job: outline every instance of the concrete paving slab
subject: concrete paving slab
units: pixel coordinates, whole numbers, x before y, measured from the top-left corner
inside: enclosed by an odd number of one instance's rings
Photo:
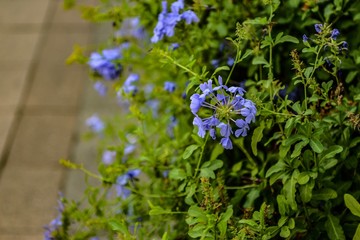
[[[39,39],[40,33],[0,33],[0,66],[4,62],[14,62],[14,64],[19,61],[30,61],[33,59],[36,46]]]
[[[17,107],[21,99],[22,94],[26,83],[26,79],[28,72],[28,66],[23,65],[19,68],[8,68],[0,67],[0,106],[12,106]]]
[[[33,82],[30,91],[30,93],[26,101],[26,106],[73,106],[78,106],[80,97],[83,90],[83,84],[86,79],[87,73],[85,67],[77,65],[67,66],[60,64],[49,65],[45,66],[40,64],[37,72],[35,73]]]
[[[11,0],[0,0],[0,22],[5,25],[6,24],[16,24],[20,23],[33,24],[41,24],[44,22],[49,3],[52,0],[15,0],[17,1]]]
[[[47,66],[51,64],[61,64],[65,65],[65,60],[69,57],[73,50],[73,46],[77,44],[82,46],[86,46],[89,42],[89,34],[90,28],[86,31],[78,32],[79,31],[71,32],[67,32],[65,27],[63,32],[59,32],[58,29],[51,29],[48,33],[46,37],[40,53],[39,60],[42,66]]]
[[[58,162],[60,158],[69,158],[69,150],[72,143],[73,131],[75,116],[52,116],[40,115],[38,116],[24,116],[21,121],[11,149],[5,171],[8,168],[35,169],[39,170],[41,169],[45,171],[55,169],[59,169],[59,164]]]
[[[43,239],[43,235],[42,234],[30,235],[25,234],[27,233],[21,234],[4,234],[0,233],[0,239],[3,240],[15,240],[13,239],[20,240],[38,240]]]
[[[56,208],[58,195],[58,187],[60,183],[63,171],[61,170],[48,170],[32,168],[23,168],[16,166],[7,166],[1,178],[0,185],[0,233],[4,234],[27,233],[28,235],[35,234],[41,234],[43,231],[43,226],[49,223],[52,219],[56,217],[57,212]]]
[[[2,161],[3,152],[5,149],[6,144],[10,133],[14,118],[14,114],[6,115],[1,115],[0,113],[0,166],[1,164],[1,159]]]

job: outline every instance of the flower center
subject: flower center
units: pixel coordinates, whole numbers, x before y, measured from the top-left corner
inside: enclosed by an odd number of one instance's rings
[[[227,120],[231,118],[231,115],[233,111],[233,106],[229,104],[230,105],[225,104],[227,105],[218,105],[216,109],[216,115],[219,120],[225,119]]]

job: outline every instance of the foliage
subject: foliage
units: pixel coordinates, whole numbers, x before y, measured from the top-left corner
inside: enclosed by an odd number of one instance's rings
[[[125,116],[117,114],[105,123],[95,114],[87,123],[95,137],[100,136],[102,141],[97,173],[91,172],[80,165],[64,160],[60,161],[67,167],[82,170],[86,175],[99,179],[100,186],[88,186],[84,202],[75,202],[62,197],[59,217],[46,228],[48,239],[310,239],[359,239],[359,196],[360,116],[359,104],[360,94],[360,35],[360,1],[340,0],[321,1],[309,0],[281,0],[226,1],[204,0],[165,2],[146,0],[131,1],[121,0],[100,0],[97,6],[80,6],[73,0],[64,0],[64,7],[79,9],[86,20],[111,24],[114,30],[108,41],[95,48],[77,46],[67,62],[88,63],[95,88],[101,95],[108,94],[119,99],[129,109]],[[86,50],[96,51],[89,56],[85,55]]]

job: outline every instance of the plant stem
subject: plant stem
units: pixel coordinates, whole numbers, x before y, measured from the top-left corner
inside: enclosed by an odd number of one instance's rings
[[[194,177],[192,178],[196,178],[197,174],[200,169],[199,170],[200,166],[204,152],[205,147],[208,139],[209,138],[209,134],[207,134],[204,142],[202,146],[202,148],[198,161],[197,166],[194,173]]]
[[[241,52],[239,50],[239,46],[237,46],[237,50],[236,55],[233,66],[232,67],[225,83],[226,86],[228,82],[229,81],[232,74],[239,59],[239,57],[241,54]]]

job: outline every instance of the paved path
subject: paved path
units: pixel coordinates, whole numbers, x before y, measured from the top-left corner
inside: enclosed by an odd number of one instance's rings
[[[81,175],[66,171],[57,161],[61,158],[80,159],[92,158],[95,153],[92,143],[88,145],[79,142],[79,126],[83,126],[83,121],[102,104],[107,104],[93,93],[88,83],[87,70],[85,66],[66,66],[64,62],[72,50],[73,44],[87,45],[94,40],[94,28],[89,24],[82,21],[76,11],[64,12],[61,7],[62,0],[0,0],[0,7],[0,240],[35,240],[43,239],[43,226],[56,216],[57,199],[59,190],[75,195],[79,193],[76,183]]]

